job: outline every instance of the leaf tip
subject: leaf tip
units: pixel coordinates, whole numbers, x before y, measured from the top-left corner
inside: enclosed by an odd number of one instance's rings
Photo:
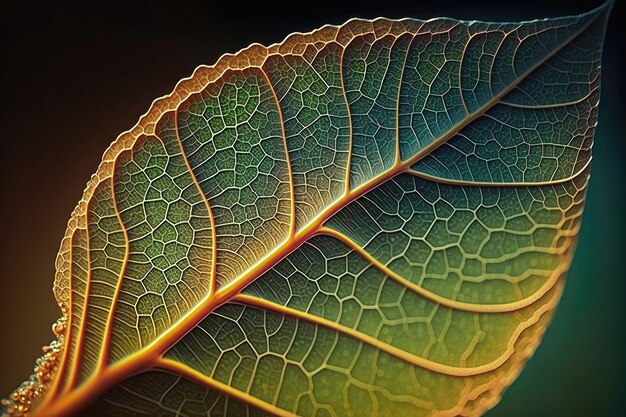
[[[602,15],[604,15],[606,19],[609,16],[615,1],[616,0],[606,0],[606,1],[595,8],[583,14],[583,15],[590,16],[598,17]]]

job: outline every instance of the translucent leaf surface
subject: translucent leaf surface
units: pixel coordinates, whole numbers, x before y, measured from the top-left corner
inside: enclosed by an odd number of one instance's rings
[[[317,416],[478,416],[494,405],[538,345],[561,294],[580,225],[597,116],[601,51],[608,5],[581,16],[516,23],[487,23],[450,20],[352,20],[341,26],[327,26],[309,34],[295,34],[273,47],[254,45],[234,55],[225,55],[213,67],[201,66],[168,96],[157,100],[136,127],[113,142],[71,218],[58,257],[54,292],[64,315],[57,327],[60,338],[44,361],[47,377],[31,385],[29,410],[38,416],[240,416],[244,415]],[[16,416],[21,398],[4,404]]]

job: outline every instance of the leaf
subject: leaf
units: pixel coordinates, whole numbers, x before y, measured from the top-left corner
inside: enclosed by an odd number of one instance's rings
[[[64,315],[55,327],[58,337],[39,362],[38,374],[3,404],[13,416],[33,409],[36,416],[224,415],[381,416],[477,416],[494,406],[537,346],[560,297],[580,225],[597,116],[602,42],[609,4],[581,16],[516,23],[487,23],[450,20],[352,20],[341,26],[326,26],[309,34],[296,34],[269,48],[257,45],[220,59],[214,67],[201,66],[170,95],[157,100],[135,128],[121,135],[109,148],[71,218],[59,252],[54,292]]]

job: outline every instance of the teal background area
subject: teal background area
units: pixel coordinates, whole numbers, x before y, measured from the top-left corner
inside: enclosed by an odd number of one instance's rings
[[[562,417],[595,416],[619,416],[624,412],[624,379],[626,375],[626,326],[624,320],[624,312],[626,301],[626,244],[626,209],[626,141],[624,125],[626,114],[624,103],[624,69],[621,55],[625,53],[623,32],[617,15],[624,12],[621,4],[615,6],[610,20],[603,57],[600,111],[593,151],[592,172],[578,245],[561,302],[540,346],[518,379],[504,395],[500,404],[485,416],[493,417],[540,416]]]
[[[0,226],[2,233],[0,287],[0,398],[8,393],[27,377],[42,346],[53,338],[49,327],[60,314],[51,293],[55,257],[68,219],[89,177],[96,169],[104,150],[119,133],[133,126],[154,98],[169,93],[178,80],[189,75],[198,64],[212,64],[225,52],[233,53],[253,42],[269,45],[296,31],[306,32],[328,23],[339,24],[352,17],[429,18],[441,16],[472,20],[513,21],[577,14],[597,7],[602,1],[577,2],[570,0],[462,0],[295,1],[285,6],[283,2],[258,1],[250,5],[231,0],[174,2],[170,1],[140,0],[77,3],[52,1],[35,6],[30,2],[0,1],[0,84],[2,95],[0,159]],[[626,111],[624,23],[617,17],[625,14],[625,0],[616,3],[609,23],[603,60],[600,113],[593,154],[592,175],[578,249],[560,305],[540,347],[497,407],[489,412],[487,417],[610,417],[622,415],[626,373],[626,327],[623,315],[626,302],[626,209]]]

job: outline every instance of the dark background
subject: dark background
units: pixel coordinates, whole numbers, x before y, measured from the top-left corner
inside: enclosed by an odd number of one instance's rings
[[[191,74],[198,64],[213,64],[224,52],[235,52],[253,42],[269,45],[296,31],[306,32],[328,23],[339,24],[352,17],[428,18],[440,16],[468,19],[511,21],[583,13],[601,2],[581,3],[549,0],[512,2],[506,1],[405,1],[381,0],[376,4],[336,1],[329,3],[296,1],[290,9],[259,0],[252,8],[236,1],[226,0],[218,2],[162,4],[152,1],[74,5],[55,1],[43,6],[24,1],[2,1],[0,8],[0,212],[0,397],[7,394],[30,374],[34,359],[40,354],[40,347],[52,339],[50,326],[59,315],[52,293],[55,256],[71,212],[107,146],[122,132],[133,126],[155,98],[170,92],[178,80]],[[616,17],[624,12],[623,2],[615,5],[609,26],[603,62],[603,85],[599,128],[597,132],[591,185],[579,247],[560,308],[540,348],[520,377],[488,417],[543,416],[613,416],[621,413],[626,358],[623,304],[626,300],[624,265],[626,161],[624,79],[621,57],[625,52],[623,25]]]

